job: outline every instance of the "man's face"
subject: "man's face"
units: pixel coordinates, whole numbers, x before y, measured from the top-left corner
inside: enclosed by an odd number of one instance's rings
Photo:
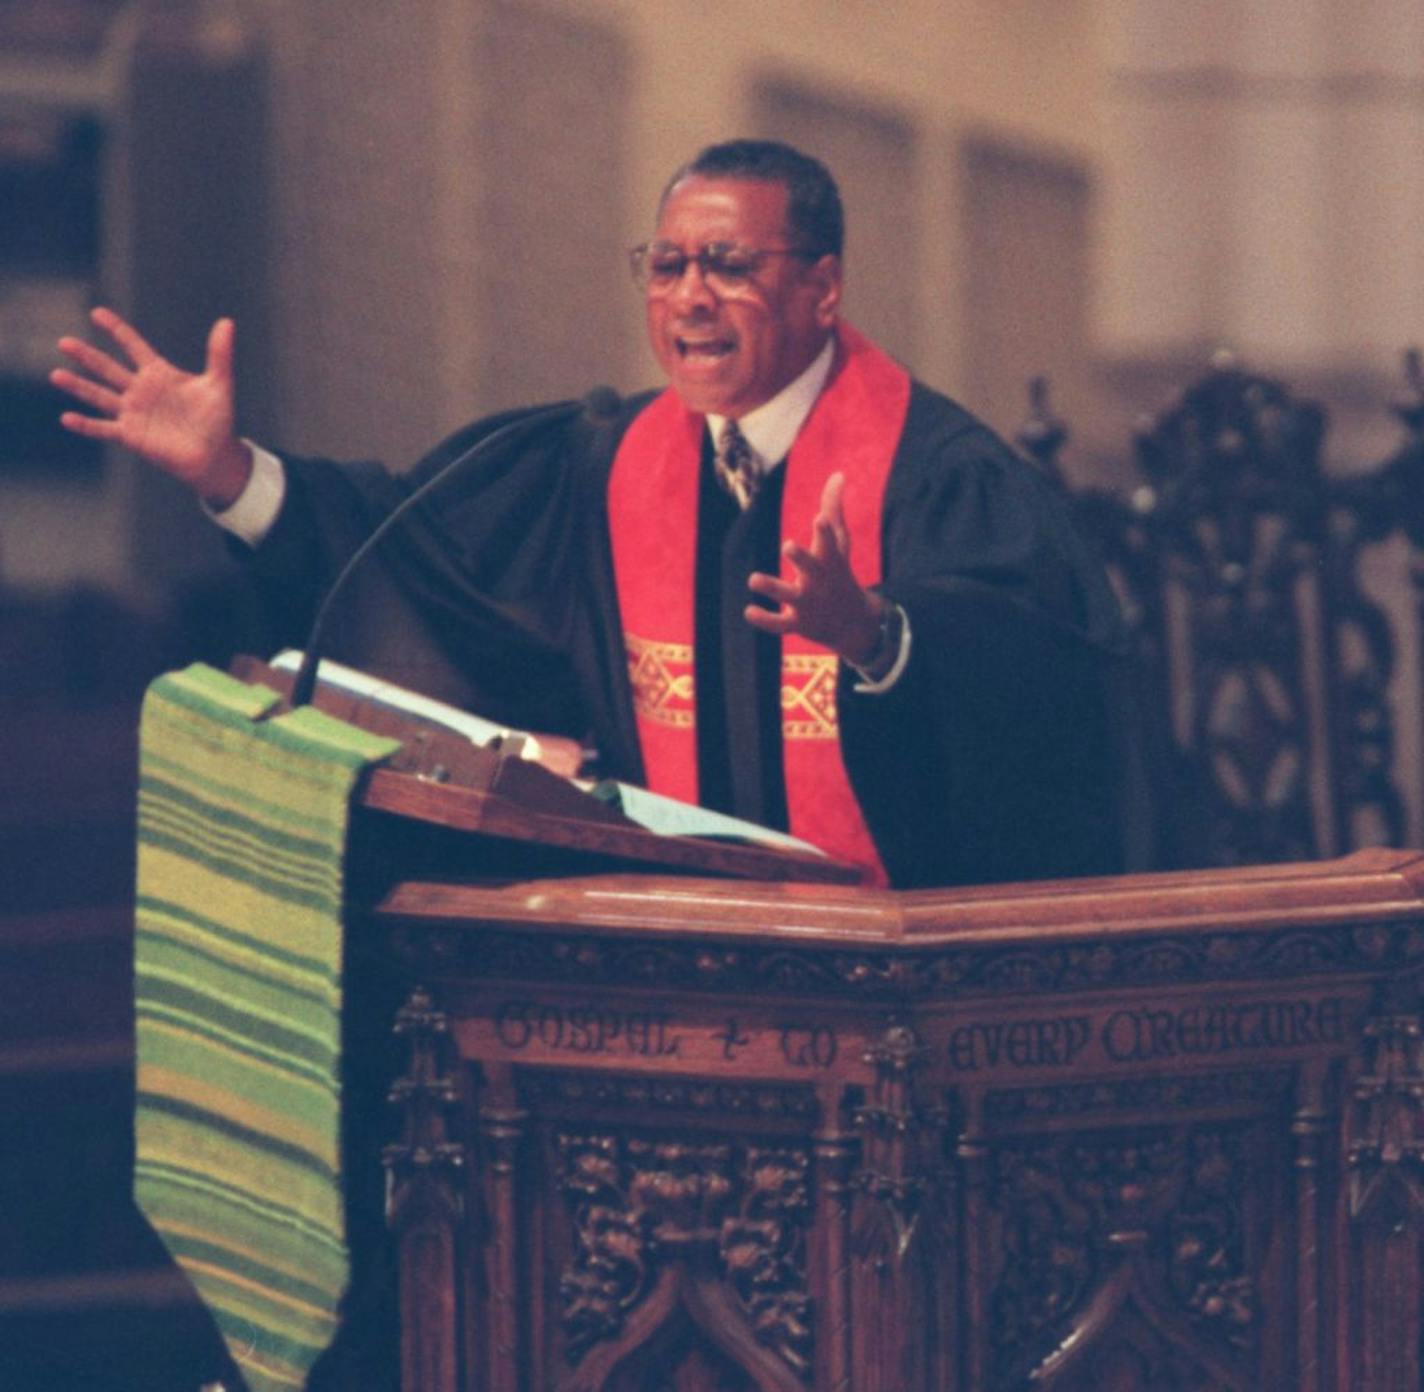
[[[835,321],[841,290],[839,259],[829,255],[812,262],[800,256],[778,254],[765,257],[741,285],[719,287],[692,261],[672,285],[650,287],[645,305],[651,348],[677,394],[691,411],[738,417],[769,400],[805,370],[818,353]],[[674,185],[662,207],[655,242],[691,257],[706,247],[718,244],[751,252],[797,249],[786,224],[787,190],[773,181],[693,176]]]

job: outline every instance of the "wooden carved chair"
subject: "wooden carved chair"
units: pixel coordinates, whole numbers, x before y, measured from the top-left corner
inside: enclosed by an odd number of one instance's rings
[[[1067,488],[1058,459],[1068,432],[1051,414],[1043,381],[1035,382],[1020,445],[1068,494],[1073,511],[1109,566],[1135,636],[1149,778],[1155,806],[1154,869],[1278,862],[1333,856],[1369,844],[1403,845],[1408,833],[1390,692],[1398,654],[1418,647],[1400,642],[1399,623],[1415,623],[1424,587],[1424,374],[1417,351],[1406,355],[1407,396],[1394,407],[1406,434],[1397,451],[1372,469],[1334,477],[1320,467],[1327,420],[1322,407],[1223,356],[1168,409],[1144,425],[1133,442],[1139,483],[1127,493]],[[1363,553],[1402,531],[1412,544],[1412,594],[1383,600],[1368,593],[1361,580]]]

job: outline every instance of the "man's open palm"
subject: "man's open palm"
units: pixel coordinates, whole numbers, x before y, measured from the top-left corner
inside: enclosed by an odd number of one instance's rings
[[[115,356],[77,338],[61,338],[58,348],[82,373],[59,367],[50,375],[53,384],[96,412],[92,415],[67,410],[60,422],[72,432],[128,448],[220,505],[231,501],[246,480],[247,454],[234,435],[233,321],[218,319],[209,334],[204,371],[195,374],[183,371],[158,354],[134,328],[109,309],[95,308],[92,321],[112,339],[121,353]]]
[[[854,663],[873,653],[879,633],[879,600],[861,587],[850,568],[850,539],[842,502],[844,476],[837,472],[828,479],[813,526],[809,548],[787,539],[781,552],[792,568],[787,579],[754,572],[749,579],[749,589],[781,606],[773,612],[751,604],[744,611],[747,621],[760,630],[777,636],[795,632],[838,653]]]

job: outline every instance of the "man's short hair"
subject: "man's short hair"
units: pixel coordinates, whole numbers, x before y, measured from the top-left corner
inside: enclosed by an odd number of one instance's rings
[[[788,191],[787,214],[788,230],[800,249],[816,255],[842,255],[844,238],[844,215],[838,188],[828,169],[819,161],[780,141],[738,139],[708,146],[673,175],[664,189],[662,203],[677,183],[689,177],[744,179],[779,183]]]

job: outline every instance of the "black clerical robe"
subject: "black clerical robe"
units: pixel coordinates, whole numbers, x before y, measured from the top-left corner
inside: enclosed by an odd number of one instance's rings
[[[855,672],[843,670],[837,694],[842,751],[850,781],[893,885],[915,886],[1111,872],[1122,868],[1120,687],[1122,632],[1116,599],[1050,486],[974,417],[946,398],[915,382],[882,503],[883,593],[905,608],[914,638],[910,663],[888,693],[857,693]],[[609,543],[606,485],[619,438],[650,397],[642,395],[609,421],[534,421],[476,466],[448,479],[389,539],[343,604],[328,652],[509,723],[587,738],[596,748],[603,773],[638,782],[642,769]],[[698,750],[703,801],[755,820],[784,827],[776,641],[750,629],[740,612],[750,569],[776,570],[778,487],[765,488],[745,518],[734,514],[708,484],[702,488],[697,560]],[[480,420],[453,435],[402,479],[373,466],[288,457],[288,500],[252,565],[277,626],[273,640],[300,643],[318,598],[343,558],[411,488],[521,412]]]

